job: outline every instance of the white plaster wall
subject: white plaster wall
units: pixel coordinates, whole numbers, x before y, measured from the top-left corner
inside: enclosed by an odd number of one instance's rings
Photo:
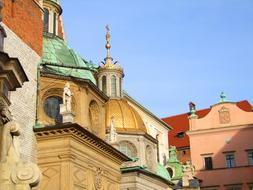
[[[25,82],[22,87],[10,93],[10,99],[12,104],[10,110],[16,121],[20,124],[22,128],[21,143],[22,147],[21,152],[21,157],[26,161],[30,160],[35,162],[35,150],[36,144],[35,138],[33,132],[33,126],[35,123],[36,111],[37,77],[37,65],[40,60],[40,56],[33,50],[27,45],[14,33],[5,25],[3,25],[5,29],[7,34],[7,38],[5,38],[4,47],[4,52],[8,53],[10,57],[18,58],[30,82]]]

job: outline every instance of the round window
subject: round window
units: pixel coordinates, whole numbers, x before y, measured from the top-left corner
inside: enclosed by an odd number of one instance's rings
[[[44,105],[44,110],[45,112],[49,117],[54,119],[56,123],[57,122],[61,122],[62,120],[62,116],[60,114],[60,104],[62,104],[62,102],[63,102],[61,97],[53,96],[51,97],[49,97],[45,100]]]

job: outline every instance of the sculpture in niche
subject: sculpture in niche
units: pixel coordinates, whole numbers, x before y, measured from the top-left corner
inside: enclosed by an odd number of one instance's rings
[[[219,118],[220,124],[225,124],[230,123],[231,119],[230,121],[230,114],[229,109],[223,106],[219,111]]]
[[[182,179],[183,185],[184,187],[188,187],[189,185],[189,181],[193,179],[194,179],[194,173],[195,171],[194,166],[189,162],[191,161],[187,161],[185,165],[181,166],[183,167],[183,175]]]
[[[94,101],[93,100],[90,104],[89,108],[90,118],[91,123],[92,127],[92,132],[96,134],[97,136],[99,133],[99,122],[100,120],[99,115],[100,113],[98,104]]]
[[[71,106],[72,98],[73,94],[70,89],[70,84],[67,82],[65,85],[63,93],[63,104],[65,105],[66,111],[71,112],[72,108],[71,110]]]
[[[17,122],[13,121],[9,110],[5,107],[3,107],[0,113],[2,125],[0,130],[1,140],[1,150],[0,161],[2,162],[6,162],[7,160],[8,155],[9,155],[11,150],[15,150],[13,152],[14,155],[12,155],[14,160],[18,161],[20,156],[20,152],[19,143],[18,139],[16,137],[20,136],[20,127]]]
[[[111,117],[110,130],[108,136],[108,141],[109,143],[113,143],[117,141],[117,134],[115,125],[114,121],[114,117]]]

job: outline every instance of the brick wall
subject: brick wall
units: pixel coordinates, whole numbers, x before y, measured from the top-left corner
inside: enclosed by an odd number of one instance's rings
[[[4,7],[2,11],[3,19],[3,23],[4,23],[20,38],[39,55],[42,55],[43,25],[43,13],[41,9],[37,3],[33,0],[15,0],[17,1],[9,0],[2,0],[4,3]]]

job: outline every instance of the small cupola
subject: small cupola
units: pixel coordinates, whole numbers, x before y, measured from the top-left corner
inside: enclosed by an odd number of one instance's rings
[[[100,66],[96,74],[97,82],[99,89],[105,93],[105,94],[111,98],[115,98],[123,96],[122,95],[122,80],[124,76],[124,74],[123,70],[119,64],[117,64],[117,61],[113,63],[113,59],[110,54],[111,45],[110,44],[110,38],[109,27],[107,24],[106,29],[106,43],[105,47],[107,51],[107,53],[106,57]]]
[[[63,34],[64,34],[63,29],[61,16],[62,12],[62,8],[61,8],[59,0],[45,0],[43,1],[44,19],[44,33],[49,34],[47,33],[52,34],[58,36],[62,38],[64,37]]]

